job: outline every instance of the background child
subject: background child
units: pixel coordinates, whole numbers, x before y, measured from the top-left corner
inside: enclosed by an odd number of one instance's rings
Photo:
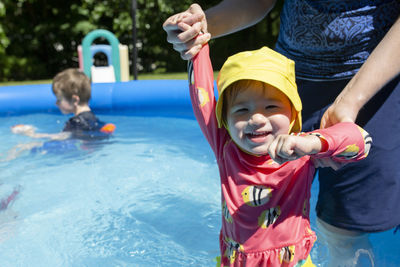
[[[88,103],[91,97],[91,83],[89,79],[80,69],[70,68],[59,73],[54,77],[52,85],[52,90],[57,99],[56,103],[58,107],[63,114],[74,114],[74,116],[67,121],[62,132],[53,134],[43,133],[37,133],[36,128],[31,125],[17,125],[12,127],[12,132],[16,134],[22,134],[34,138],[47,138],[53,140],[45,142],[35,142],[27,144],[19,144],[10,151],[7,160],[13,159],[26,150],[32,150],[44,153],[54,150],[67,150],[73,148],[79,147],[82,140],[86,141],[91,140],[108,138],[115,131],[115,125],[109,123],[107,124],[99,120],[91,110]]]
[[[316,238],[314,232],[310,230],[309,213],[309,203],[311,186],[315,170],[313,159],[330,157],[339,162],[347,162],[359,160],[367,156],[372,140],[365,131],[353,123],[340,123],[329,128],[307,133],[299,133],[301,129],[301,112],[302,106],[295,81],[294,62],[266,47],[258,50],[239,53],[229,58],[220,70],[218,81],[219,99],[215,102],[213,86],[213,72],[209,56],[209,48],[206,44],[200,52],[189,64],[190,91],[192,104],[196,118],[215,155],[219,166],[221,182],[222,226],[220,237],[221,261],[219,266],[313,266],[309,254]]]

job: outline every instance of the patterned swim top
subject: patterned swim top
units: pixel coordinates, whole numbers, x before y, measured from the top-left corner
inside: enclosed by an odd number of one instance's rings
[[[280,32],[276,46],[276,50],[296,62],[296,72],[298,77],[312,79],[337,79],[350,77],[356,73],[360,67],[396,20],[400,13],[400,1],[395,0],[290,0],[285,0],[281,16]]]
[[[103,139],[109,138],[115,129],[115,125],[111,123],[105,123],[101,121],[97,118],[93,112],[89,111],[85,111],[69,119],[65,124],[63,131],[67,132],[71,132],[74,139],[88,140]]]

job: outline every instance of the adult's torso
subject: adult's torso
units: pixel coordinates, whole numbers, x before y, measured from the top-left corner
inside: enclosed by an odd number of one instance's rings
[[[355,74],[398,17],[400,10],[400,1],[396,0],[298,0],[285,0],[281,15],[281,23],[279,35],[275,50],[296,61],[296,73],[298,77],[309,79],[335,79],[348,78]]]

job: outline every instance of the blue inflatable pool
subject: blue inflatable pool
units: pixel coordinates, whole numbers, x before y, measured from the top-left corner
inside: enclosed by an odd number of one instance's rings
[[[140,112],[140,114],[159,114],[164,116],[169,114],[187,116],[191,116],[192,112],[188,88],[188,82],[185,80],[142,80],[138,81],[109,83],[97,83],[92,85],[92,98],[90,102],[91,108],[96,111],[115,111],[128,110]],[[6,86],[0,87],[0,116],[4,116],[22,114],[44,112],[58,112],[57,106],[55,105],[56,99],[51,90],[51,84],[41,84],[39,85]]]

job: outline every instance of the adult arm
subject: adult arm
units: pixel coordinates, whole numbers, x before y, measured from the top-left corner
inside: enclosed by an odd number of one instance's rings
[[[322,117],[321,124],[321,128],[326,128],[336,123],[345,121],[354,122],[361,108],[386,84],[396,77],[400,72],[400,19],[398,19],[368,58],[354,77],[350,81]]]
[[[206,20],[208,24],[208,32],[211,33],[212,38],[216,38],[236,32],[254,25],[263,19],[270,11],[274,7],[276,0],[249,0],[245,1],[241,0],[226,0],[221,2],[217,5],[205,11],[206,16]]]
[[[215,38],[239,31],[255,24],[265,17],[274,6],[276,0],[249,0],[245,1],[237,0],[224,0],[217,5],[209,9],[204,12],[198,4],[192,4],[188,10],[174,15],[170,17],[164,22],[163,27],[167,34],[167,41],[172,44],[175,50],[180,53],[181,57],[186,60],[193,58],[200,50],[202,45],[208,42],[211,37]],[[204,35],[198,36],[201,31]]]

